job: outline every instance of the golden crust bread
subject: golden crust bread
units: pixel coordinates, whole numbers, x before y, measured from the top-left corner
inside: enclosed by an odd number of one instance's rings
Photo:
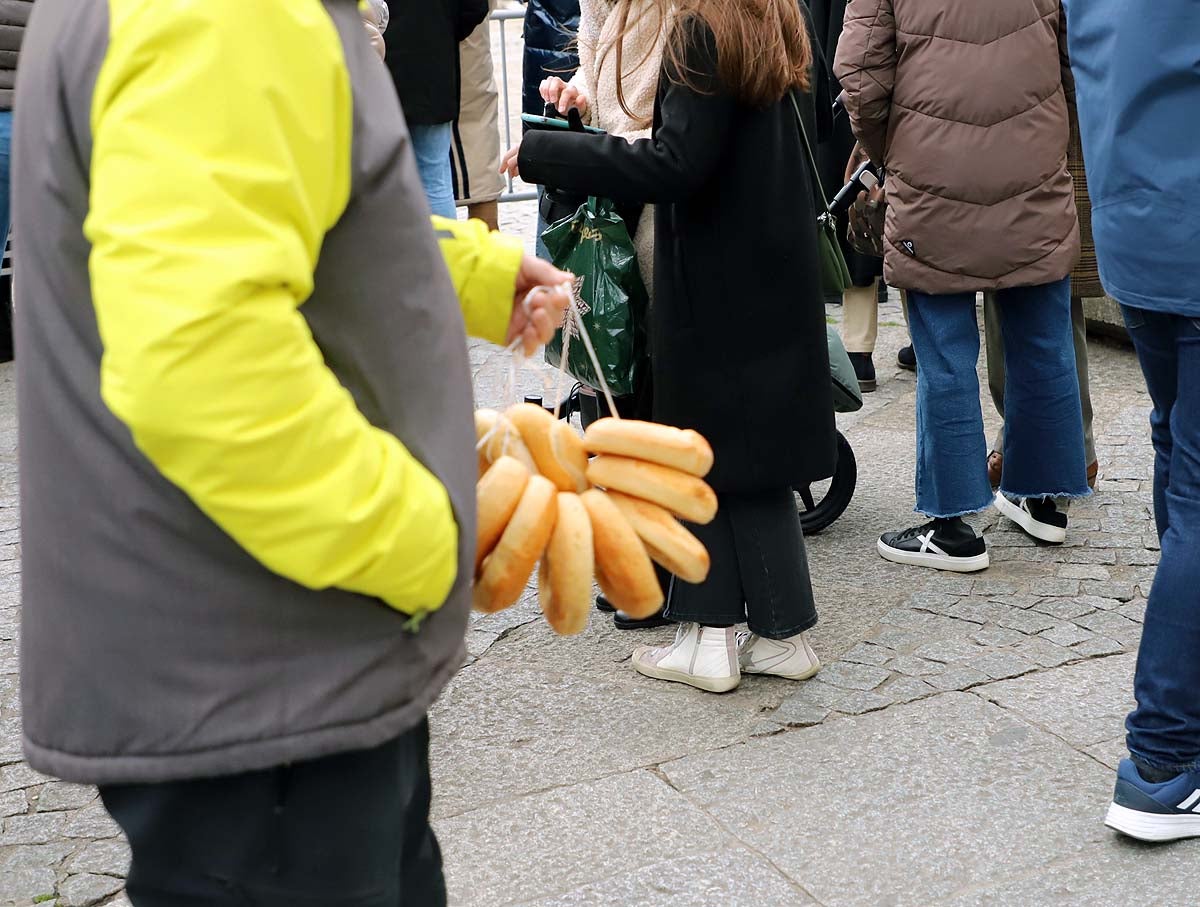
[[[515,426],[530,452],[538,472],[553,482],[560,490],[580,492],[586,488],[586,455],[581,442],[576,448],[562,435],[563,431],[573,434],[569,426],[556,420],[552,414],[542,407],[534,404],[522,403],[509,408],[504,415],[511,424]]]
[[[541,557],[553,532],[557,511],[557,491],[552,482],[541,476],[533,475],[529,479],[516,510],[492,553],[483,561],[481,573],[476,583],[473,597],[475,609],[489,613],[511,607],[519,598],[537,562]]]
[[[516,428],[504,415],[494,410],[480,409],[475,412],[475,421],[477,445],[482,473],[487,471],[483,463],[492,464],[503,456],[510,456],[520,461],[532,473],[538,471],[535,461]]]
[[[715,493],[703,480],[672,468],[629,458],[602,454],[592,460],[587,471],[588,480],[598,486],[657,504],[684,520],[698,524],[707,524],[716,516],[718,503]]]
[[[584,435],[584,445],[590,453],[622,456],[663,465],[702,478],[712,469],[714,458],[712,448],[704,437],[693,430],[634,420],[620,420],[609,417],[598,420],[590,425]]]
[[[484,558],[488,556],[499,541],[515,512],[530,478],[530,472],[521,462],[511,457],[500,457],[487,471],[477,484],[477,507],[478,511],[475,568],[477,573]]]
[[[559,465],[565,470],[574,484],[573,491],[582,492],[589,487],[586,472],[589,459],[583,440],[566,420],[556,420],[554,428],[551,433],[551,449]]]
[[[590,612],[595,565],[591,518],[577,494],[561,491],[557,497],[557,519],[539,571],[539,604],[549,624],[559,635],[574,635],[585,629]]]
[[[653,560],[684,582],[695,584],[704,583],[710,568],[710,557],[702,543],[663,508],[649,502],[615,492],[609,492],[609,497],[636,532]]]
[[[663,605],[663,594],[648,553],[632,527],[609,497],[597,489],[590,489],[579,496],[591,519],[595,557],[595,574],[602,591],[612,604],[636,619],[647,617],[658,611]]]

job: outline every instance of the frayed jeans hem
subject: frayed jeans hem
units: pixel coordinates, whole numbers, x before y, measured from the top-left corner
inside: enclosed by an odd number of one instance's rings
[[[1011,500],[1020,501],[1027,499],[1034,499],[1051,498],[1056,500],[1071,501],[1081,500],[1092,496],[1094,492],[1090,487],[1081,492],[1073,492],[1057,491],[1030,493],[1019,493],[1004,488],[1003,483],[999,491]]]
[[[941,514],[922,509],[919,505],[914,508],[913,512],[919,515],[925,516],[931,519],[950,519],[961,518],[974,515],[985,511],[993,505],[993,499],[989,497],[988,502],[976,508],[963,510],[957,512]]]

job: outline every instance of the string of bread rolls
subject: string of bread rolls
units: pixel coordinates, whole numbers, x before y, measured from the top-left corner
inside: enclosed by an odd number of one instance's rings
[[[636,619],[650,616],[663,606],[663,593],[652,565],[656,562],[684,582],[702,583],[711,567],[707,550],[679,520],[705,525],[715,517],[718,499],[703,479],[714,463],[711,447],[698,432],[638,421],[604,418],[590,425],[582,438],[567,424],[536,404],[522,403],[503,411],[478,410],[475,417],[479,468],[474,607],[488,614],[515,605],[537,567],[539,604],[551,628],[565,636],[583,631],[590,616],[593,578],[610,602]]]

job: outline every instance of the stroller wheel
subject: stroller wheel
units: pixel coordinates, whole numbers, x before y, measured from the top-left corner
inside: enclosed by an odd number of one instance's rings
[[[802,529],[806,536],[816,534],[829,526],[845,512],[854,494],[857,480],[857,463],[852,449],[847,439],[839,432],[837,436],[837,462],[834,475],[830,479],[794,488]]]

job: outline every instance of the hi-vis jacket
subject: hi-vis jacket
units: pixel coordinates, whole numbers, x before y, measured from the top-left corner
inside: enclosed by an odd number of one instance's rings
[[[403,118],[386,70],[370,47],[354,0],[38,0],[26,38],[19,89],[13,180],[21,236],[17,312],[23,558],[22,687],[26,754],[34,768],[87,782],[153,781],[242,771],[379,744],[417,723],[461,660],[474,532],[475,462],[465,330],[496,341],[505,335],[522,248],[473,225],[430,221]],[[406,629],[407,614],[430,612],[417,634]]]

